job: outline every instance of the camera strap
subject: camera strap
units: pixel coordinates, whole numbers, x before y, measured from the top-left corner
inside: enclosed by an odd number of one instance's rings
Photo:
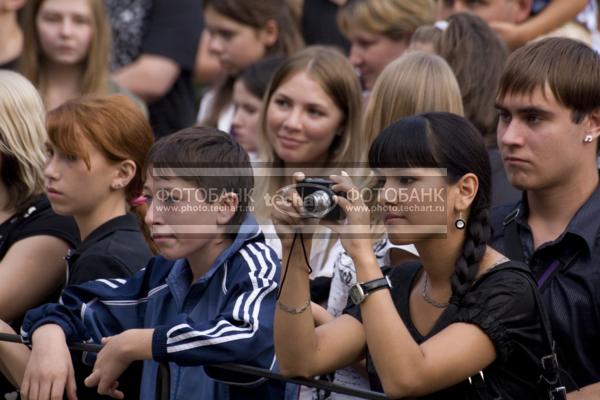
[[[304,258],[309,271],[309,274],[312,273],[312,268],[311,268],[308,256],[304,242],[302,233],[295,231],[290,249],[286,263],[285,268],[284,274],[280,284],[278,294],[277,292],[276,300],[278,300],[281,294],[282,289],[286,278],[292,253],[293,253],[295,244],[298,237],[300,237],[300,240]]]

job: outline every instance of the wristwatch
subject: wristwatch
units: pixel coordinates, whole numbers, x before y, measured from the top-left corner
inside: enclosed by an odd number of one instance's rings
[[[349,295],[353,303],[357,305],[364,301],[365,298],[371,293],[380,289],[386,288],[391,290],[392,286],[387,275],[382,278],[376,279],[368,282],[362,283],[357,283],[351,287]]]

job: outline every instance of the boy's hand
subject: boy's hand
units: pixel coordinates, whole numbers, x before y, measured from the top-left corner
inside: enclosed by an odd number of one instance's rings
[[[31,355],[25,371],[21,388],[21,398],[25,400],[45,400],[52,399],[61,400],[65,391],[69,400],[76,400],[76,387],[73,367],[64,332],[58,325],[49,324],[39,327],[33,334]]]
[[[129,365],[135,360],[152,359],[152,337],[154,330],[150,329],[131,329],[125,331],[120,334],[102,339],[103,348],[98,354],[92,374],[87,377],[84,382],[87,387],[91,387],[98,386],[98,393],[110,396],[117,399],[124,399],[124,394],[118,388],[118,384],[117,380]]]

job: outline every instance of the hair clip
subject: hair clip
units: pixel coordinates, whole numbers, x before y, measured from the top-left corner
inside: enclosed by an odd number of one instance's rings
[[[134,207],[136,207],[141,206],[146,204],[146,197],[144,196],[138,196],[130,201],[130,205]]]
[[[437,20],[433,25],[434,27],[443,32],[444,31],[448,28],[449,24],[449,22],[445,20]]]

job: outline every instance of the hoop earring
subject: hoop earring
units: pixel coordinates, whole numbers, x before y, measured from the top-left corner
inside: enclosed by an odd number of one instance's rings
[[[593,140],[593,136],[591,135],[586,135],[584,138],[584,142],[587,143],[591,143]]]
[[[460,230],[464,229],[466,225],[466,221],[464,220],[462,216],[462,212],[459,212],[459,217],[456,219],[454,224],[456,228]]]

